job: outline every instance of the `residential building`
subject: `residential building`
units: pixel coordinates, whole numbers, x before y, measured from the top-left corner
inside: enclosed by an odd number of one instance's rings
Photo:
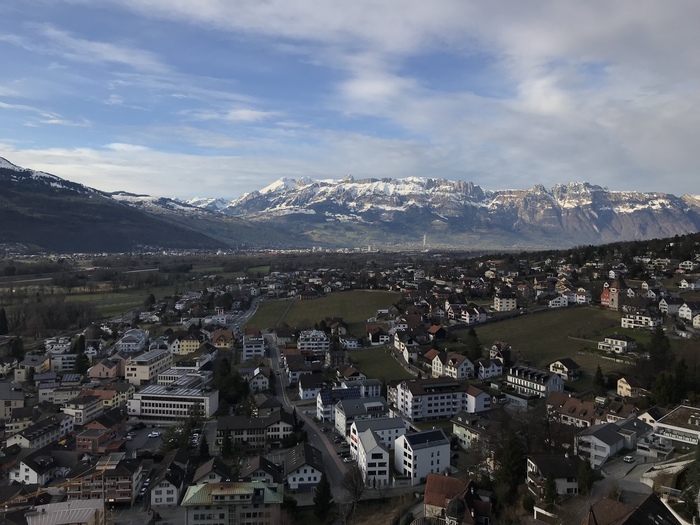
[[[149,336],[149,332],[141,329],[131,329],[126,331],[122,337],[115,343],[114,347],[117,352],[134,353],[140,352],[146,349],[148,345]]]
[[[242,480],[247,481],[253,481],[265,483],[283,483],[283,473],[279,467],[261,455],[251,457],[247,457],[243,458],[240,472],[239,474]]]
[[[102,414],[104,410],[104,406],[101,398],[97,396],[82,395],[66,402],[63,407],[63,412],[73,417],[75,427],[82,427]]]
[[[9,470],[8,475],[10,482],[21,483],[27,485],[34,485],[47,486],[54,478],[63,477],[78,462],[78,453],[70,451],[61,450],[53,445],[48,445],[41,448],[30,451],[27,455],[21,456]]]
[[[465,381],[444,377],[443,378],[402,380],[395,385],[389,384],[387,391],[390,401],[396,410],[405,417],[413,421],[447,418],[462,410],[472,413],[489,410],[491,406],[491,396]]]
[[[606,497],[599,500],[590,507],[581,525],[649,525],[659,524],[672,525],[678,525],[682,523],[674,512],[653,493],[644,496],[642,501],[637,501],[633,504]]]
[[[53,443],[56,443],[74,431],[73,417],[67,414],[60,413],[46,417],[8,437],[6,446],[9,447],[15,444],[24,449],[34,449],[41,448]]]
[[[423,516],[432,523],[437,523],[469,525],[489,525],[492,521],[492,505],[490,492],[480,490],[475,486],[474,482],[445,475],[429,473],[427,477],[423,500]]]
[[[109,454],[100,458],[95,462],[79,462],[66,476],[67,489],[66,493],[68,500],[92,500],[97,499],[106,504],[121,504],[130,506],[134,504],[142,479],[146,476],[141,459],[127,459],[124,452]]]
[[[51,354],[51,360],[50,369],[52,372],[61,373],[72,372],[75,368],[77,358],[77,354],[72,354],[66,353],[64,354]]]
[[[326,380],[321,374],[306,374],[299,377],[298,386],[299,398],[302,400],[312,399],[316,398],[318,394],[325,386]]]
[[[389,464],[390,459],[388,450],[383,444],[381,438],[371,430],[368,429],[359,434],[357,453],[356,457],[358,466],[368,487],[387,486],[391,485],[391,472]]]
[[[685,448],[698,446],[700,443],[700,408],[682,405],[672,410],[657,421],[654,426],[654,436],[670,442],[675,446]]]
[[[623,449],[625,444],[625,440],[623,436],[619,431],[618,425],[611,423],[604,423],[606,424],[593,425],[586,428],[577,434],[574,439],[574,449],[575,453],[584,459],[590,461],[592,468],[600,468],[609,458]]]
[[[324,472],[323,459],[321,451],[305,441],[288,450],[284,456],[284,475],[286,483],[290,490],[298,492],[306,492],[314,490],[317,484],[319,483]]]
[[[403,418],[397,417],[384,417],[382,418],[377,418],[357,420],[351,424],[348,436],[348,440],[350,444],[350,449],[352,457],[356,458],[360,434],[370,429],[387,450],[393,450],[396,439],[407,432]]]
[[[394,468],[399,473],[410,480],[411,485],[416,485],[425,482],[429,473],[442,474],[450,465],[450,444],[442,430],[438,429],[403,435],[396,440],[395,445]]]
[[[619,379],[617,382],[617,395],[625,398],[635,399],[647,393],[646,385],[640,378],[628,375]]]
[[[70,337],[55,337],[53,338],[48,338],[44,340],[44,347],[46,352],[52,354],[58,354],[67,353],[71,351],[72,345]]]
[[[497,312],[504,312],[511,311],[517,309],[517,302],[516,295],[512,291],[506,290],[501,290],[495,294],[494,299],[493,306],[493,310]]]
[[[264,417],[226,416],[218,418],[217,423],[216,444],[220,449],[223,444],[224,438],[227,433],[234,444],[240,444],[256,448],[263,448],[267,446],[279,445],[281,441],[292,433],[294,428],[293,415],[283,410],[277,410]]]
[[[512,387],[517,393],[529,396],[536,396],[545,398],[553,392],[559,392],[563,391],[564,385],[563,379],[555,373],[546,370],[542,370],[524,366],[514,366],[509,369],[506,380],[508,385]]]
[[[215,456],[211,458],[202,464],[195,470],[191,484],[196,485],[206,483],[217,483],[225,481],[230,481],[232,474],[231,468],[223,462],[220,458]]]
[[[173,459],[175,450],[167,455],[158,466],[159,467],[150,484],[150,492],[149,503],[152,508],[169,507],[177,506],[185,488],[184,483],[186,471]]]
[[[331,341],[325,333],[319,330],[301,331],[297,339],[297,348],[302,351],[312,351],[315,356],[325,356],[330,350]]]
[[[445,351],[438,352],[432,360],[431,365],[432,373],[432,377],[450,377],[456,379],[468,379],[474,377],[474,366],[468,358],[461,354]]]
[[[335,407],[340,399],[357,399],[362,397],[359,386],[353,386],[355,387],[327,388],[322,389],[316,396],[317,404],[316,416],[319,421],[327,421],[333,423],[335,422]]]
[[[635,350],[636,348],[636,341],[634,338],[624,335],[615,334],[610,336],[606,336],[603,341],[598,343],[598,349],[604,351],[620,354]]]
[[[700,314],[700,301],[686,301],[679,307],[678,312],[678,318],[686,321],[691,322],[696,315]]]
[[[572,358],[563,358],[551,363],[549,366],[549,371],[557,375],[566,381],[574,380],[578,378],[580,374],[580,367]]]
[[[211,343],[218,349],[232,349],[234,341],[234,335],[231,329],[218,329],[214,331],[212,336]]]
[[[244,335],[243,340],[241,359],[242,362],[247,362],[256,359],[265,357],[265,338],[261,335]]]
[[[475,363],[475,373],[477,378],[481,380],[489,379],[495,377],[501,376],[503,373],[503,367],[501,361],[496,359],[480,358]]]
[[[536,497],[541,498],[545,495],[545,485],[550,476],[554,479],[556,487],[556,493],[559,495],[577,495],[579,491],[578,474],[580,465],[582,461],[577,455],[560,454],[558,455],[539,455],[527,457],[526,478],[527,487]]]
[[[172,354],[168,350],[160,349],[155,349],[136,357],[131,357],[127,360],[126,367],[126,380],[130,383],[136,386],[148,385],[155,381],[158,375],[172,366],[173,362]]]
[[[337,402],[335,409],[335,428],[338,433],[343,436],[347,436],[349,432],[351,423],[358,420],[389,417],[389,408],[384,397],[376,397],[353,399],[342,399]]]
[[[0,419],[5,420],[9,420],[12,415],[12,411],[17,408],[25,407],[25,398],[21,387],[16,383],[13,384],[5,382],[0,382]]]
[[[493,458],[495,451],[496,435],[500,426],[498,420],[489,418],[485,415],[470,414],[465,411],[460,411],[451,419],[452,425],[452,432],[456,437],[461,448],[468,451],[479,451],[483,453],[483,457],[488,461]],[[493,463],[490,462],[489,467],[493,468]]]
[[[280,511],[283,500],[283,489],[281,485],[256,482],[250,482],[228,481],[230,482],[208,483],[188,486],[180,505],[186,509],[186,524],[193,525],[237,524],[254,525],[275,525],[280,523]]]
[[[624,313],[621,319],[621,327],[624,328],[648,330],[653,330],[657,327],[662,325],[663,321],[661,316],[647,311],[636,311],[638,312]]]
[[[34,506],[27,510],[24,515],[27,525],[61,525],[65,524],[76,525],[107,525],[105,505],[103,501],[97,500],[91,501],[87,500],[78,502],[72,501],[57,502]]]

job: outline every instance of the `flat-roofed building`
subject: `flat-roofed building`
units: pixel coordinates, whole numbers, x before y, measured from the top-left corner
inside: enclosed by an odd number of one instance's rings
[[[394,467],[401,475],[408,478],[412,486],[417,484],[424,483],[429,473],[443,474],[450,465],[450,444],[443,431],[438,429],[409,434],[399,437],[395,444]]]
[[[127,409],[129,418],[141,421],[162,424],[170,424],[184,421],[190,416],[193,410],[199,410],[203,418],[212,417],[218,408],[218,400],[219,394],[217,390],[209,390],[200,386],[193,388],[174,386],[148,385],[134,394],[133,398],[127,402]]]
[[[155,381],[158,375],[172,366],[173,362],[172,354],[168,350],[162,349],[155,349],[147,352],[139,356],[128,358],[126,365],[126,380],[136,386],[141,386],[150,384]]]
[[[323,331],[317,330],[309,330],[307,331],[301,331],[297,340],[297,348],[302,351],[312,351],[315,356],[325,356],[330,350],[330,344],[331,342],[329,338]]]

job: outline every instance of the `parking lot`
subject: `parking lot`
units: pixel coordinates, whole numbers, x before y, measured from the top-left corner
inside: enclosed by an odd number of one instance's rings
[[[159,427],[153,428],[148,427],[134,431],[133,440],[126,440],[126,450],[129,452],[135,452],[141,450],[156,451],[160,448],[165,430],[163,427]],[[160,436],[156,438],[147,436],[154,431],[160,432]]]

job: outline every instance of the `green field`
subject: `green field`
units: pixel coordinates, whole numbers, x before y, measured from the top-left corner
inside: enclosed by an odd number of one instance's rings
[[[341,317],[349,326],[350,332],[358,336],[363,335],[365,319],[375,315],[378,309],[390,307],[401,295],[394,292],[356,290],[354,291],[332,293],[320,298],[306,301],[294,300],[290,307],[291,300],[279,301],[264,301],[254,316],[246,325],[264,329],[283,323],[289,326],[301,329],[309,329],[326,317]],[[289,306],[289,310],[285,316],[285,311]]]
[[[589,341],[603,341],[603,334],[612,333],[620,324],[620,313],[591,307],[587,308],[553,309],[542,313],[525,315],[509,320],[475,328],[477,335],[484,346],[488,348],[496,341],[508,342],[516,352],[520,352],[525,360],[531,361],[537,366],[544,366],[560,358],[571,357],[585,370],[594,371],[599,362],[604,370],[612,368],[619,369],[621,365],[595,356],[579,355],[578,352],[587,348],[595,348],[596,344]],[[466,331],[460,331],[455,334],[462,339],[466,335]],[[582,339],[571,339],[569,336]]]
[[[378,378],[384,383],[391,379],[401,379],[414,377],[401,366],[391,354],[381,347],[375,347],[349,351],[350,358],[354,366],[369,378]]]

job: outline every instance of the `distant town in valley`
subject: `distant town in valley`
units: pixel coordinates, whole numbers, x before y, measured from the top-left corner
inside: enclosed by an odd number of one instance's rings
[[[24,255],[8,244],[0,264],[0,361],[3,431],[1,495],[8,519],[36,523],[46,507],[53,513],[76,509],[100,523],[133,522],[146,512],[152,523],[198,523],[211,513],[211,523],[520,523],[528,520],[604,523],[609,512],[663,516],[662,523],[690,522],[697,513],[695,501],[700,474],[696,459],[700,434],[698,343],[700,339],[700,234],[555,251],[492,254],[300,251],[229,253],[147,251],[127,254]]]

